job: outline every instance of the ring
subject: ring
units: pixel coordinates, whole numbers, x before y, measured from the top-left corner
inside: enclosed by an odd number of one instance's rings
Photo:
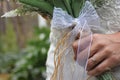
[[[96,59],[92,58],[91,57],[92,62],[96,63],[97,62]]]

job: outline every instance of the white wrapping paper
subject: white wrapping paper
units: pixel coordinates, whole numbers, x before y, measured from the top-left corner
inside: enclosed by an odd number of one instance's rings
[[[48,75],[47,80],[50,80],[51,75],[53,74],[54,68],[54,51],[57,44],[60,39],[62,39],[65,34],[70,32],[71,34],[71,35],[67,41],[66,39],[66,43],[69,44],[71,44],[74,40],[76,35],[80,32],[81,34],[81,30],[83,30],[82,33],[86,33],[87,31],[87,36],[91,37],[89,39],[90,42],[91,38],[92,32],[103,33],[110,33],[109,30],[110,29],[106,29],[102,27],[100,27],[100,25],[99,18],[93,6],[87,1],[84,8],[83,8],[82,12],[81,12],[79,17],[75,19],[73,18],[61,9],[59,8],[55,8],[52,22],[51,27],[51,35],[50,33],[51,44],[50,49],[48,53],[51,53],[47,55],[50,57],[47,60],[47,71]],[[69,48],[65,51],[64,56],[65,59],[61,59],[61,63],[65,64],[64,65],[63,70],[59,69],[58,78],[59,76],[63,75],[63,80],[85,80],[86,76],[86,72],[85,70],[87,61],[85,60],[82,62],[84,62],[83,66],[79,65],[80,63],[78,65],[78,61],[76,62],[73,60],[74,54],[73,50],[71,45],[69,45]],[[74,24],[76,24],[75,28],[71,27]],[[83,79],[81,79],[81,77],[83,74],[84,72],[84,76]],[[92,78],[91,80],[96,80],[96,78]],[[89,54],[89,53],[88,51],[87,55],[86,60],[87,58]],[[90,46],[90,43],[86,44],[89,46]],[[114,74],[119,72],[115,71]],[[60,80],[61,79],[57,78],[56,80]],[[83,35],[83,37],[86,37],[86,35]],[[118,79],[119,80],[119,78],[117,75]],[[61,73],[62,70],[62,74]]]

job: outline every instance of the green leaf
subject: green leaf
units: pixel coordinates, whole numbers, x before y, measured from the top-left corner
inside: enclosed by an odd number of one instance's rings
[[[54,4],[54,6],[58,8],[62,8],[63,10],[67,11],[66,6],[65,6],[63,1],[61,0],[53,0]]]
[[[73,16],[72,9],[71,10],[71,5],[72,1],[70,0],[63,0],[64,4],[66,7],[68,13],[72,16]]]
[[[72,0],[72,7],[71,5],[73,13],[73,14],[75,18],[79,16],[80,11],[81,11],[83,6],[84,6],[86,0]]]
[[[52,15],[53,13],[54,6],[47,2],[48,1],[40,0],[20,0],[18,1],[27,5],[29,5],[33,7],[39,8],[41,11],[46,12]]]
[[[106,72],[102,74],[103,75],[97,76],[97,78],[99,80],[115,80],[113,77],[112,73],[110,72]]]

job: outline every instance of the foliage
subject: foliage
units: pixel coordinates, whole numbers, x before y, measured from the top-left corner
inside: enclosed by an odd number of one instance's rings
[[[80,12],[82,9],[84,5],[86,0],[17,0],[14,2],[18,2],[22,3],[20,7],[17,9],[11,11],[2,16],[3,17],[11,17],[11,16],[13,17],[19,15],[17,16],[25,14],[30,14],[32,12],[37,12],[44,16],[44,17],[49,16],[50,18],[54,15],[53,14],[54,7],[61,8],[65,11],[70,15],[75,18],[76,18],[78,17]],[[105,1],[103,0],[88,0],[93,3],[95,7],[99,7],[103,6],[103,5]]]
[[[38,10],[46,13],[52,15],[53,13],[54,6],[55,7],[62,8],[64,10],[69,14],[74,17],[78,17],[79,15],[79,13],[83,6],[85,2],[85,0],[30,0],[32,1],[28,0],[20,0],[18,1],[27,5],[31,5],[30,6],[38,8]]]
[[[7,28],[5,34],[1,34],[0,37],[0,44],[1,48],[0,46],[0,52],[3,53],[7,53],[8,51],[11,52],[17,52],[18,48],[16,44],[17,44],[17,42],[15,32],[13,29],[12,24],[8,22],[8,25],[7,23],[6,28]]]
[[[12,70],[14,67],[14,65],[18,59],[19,59],[26,53],[22,52],[20,54],[10,53],[8,53],[4,54],[0,53],[0,73],[8,73],[12,72]]]
[[[50,32],[49,28],[45,27],[41,28],[36,27],[34,32],[35,34],[35,35],[32,40],[29,40],[28,42],[28,46],[24,50],[19,53],[15,54],[11,53],[3,54],[5,55],[1,54],[0,55],[0,73],[7,73],[11,74],[11,80],[44,80],[45,78],[45,64],[46,60],[47,52],[49,48],[49,32]]]
[[[45,70],[45,64],[47,53],[49,46],[49,31],[50,33],[49,29],[45,28],[40,28],[39,30],[38,26],[35,30],[36,38],[32,39],[34,40],[29,41],[29,44],[27,49],[28,53],[19,60],[16,62],[15,67],[13,71],[12,78],[12,80],[43,80],[45,79],[41,76],[39,75],[42,75]]]
[[[1,39],[0,39],[0,51],[2,51],[1,47],[2,48],[2,45],[3,45]],[[1,37],[0,37],[1,38]]]
[[[45,15],[51,17],[52,17],[53,13],[54,7],[61,8],[69,14],[75,18],[79,16],[79,13],[83,6],[86,0],[15,0],[17,1],[21,3],[22,3],[20,7],[16,10],[15,11],[11,11],[2,16],[3,17],[17,16],[18,14],[18,16],[22,14],[25,14],[33,12],[37,12],[44,16]]]

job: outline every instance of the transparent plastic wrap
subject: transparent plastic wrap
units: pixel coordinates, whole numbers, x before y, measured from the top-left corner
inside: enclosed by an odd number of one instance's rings
[[[60,8],[55,8],[54,11],[53,18],[51,24],[51,30],[56,32],[57,33],[53,35],[55,36],[51,42],[55,41],[54,42],[53,46],[54,44],[56,47],[56,49],[54,51],[54,64],[55,64],[54,68],[54,72],[51,78],[51,80],[87,80],[88,77],[86,69],[88,57],[89,57],[91,43],[92,41],[92,33],[91,29],[97,30],[101,32],[101,33],[104,32],[100,26],[99,18],[96,12],[96,11],[92,5],[89,1],[86,1],[85,5],[80,13],[80,14],[78,18],[73,18],[73,17],[69,15],[64,11]],[[74,42],[76,37],[79,33],[80,34],[80,38],[78,46],[77,56],[78,54],[76,62],[74,59],[74,52],[72,47],[72,43]],[[84,49],[84,53],[83,51]]]

